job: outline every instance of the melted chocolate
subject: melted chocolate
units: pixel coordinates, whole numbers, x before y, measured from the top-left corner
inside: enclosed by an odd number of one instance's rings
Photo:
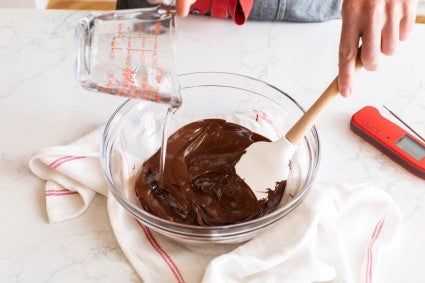
[[[206,225],[211,226],[232,224],[250,220],[260,217],[274,210],[280,202],[286,185],[286,181],[278,182],[274,190],[266,189],[268,196],[264,199],[258,200],[247,184],[236,174],[234,167],[248,146],[257,141],[268,141],[268,139],[236,124],[230,123],[220,119],[206,119],[186,125],[170,136],[167,142],[167,150],[164,174],[159,181],[159,169],[160,151],[157,152],[143,164],[140,174],[136,182],[136,193],[144,209],[157,216],[175,222],[197,225]]]

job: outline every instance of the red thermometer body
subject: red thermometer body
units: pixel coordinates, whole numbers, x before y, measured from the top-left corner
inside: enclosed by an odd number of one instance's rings
[[[357,112],[352,116],[350,126],[353,131],[411,172],[421,178],[425,179],[425,143],[414,136],[408,133],[402,128],[382,116],[377,109],[371,106],[366,106]]]

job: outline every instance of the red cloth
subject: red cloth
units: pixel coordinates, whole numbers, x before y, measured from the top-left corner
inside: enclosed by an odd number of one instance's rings
[[[253,0],[197,0],[191,7],[190,12],[203,15],[209,12],[211,16],[215,17],[228,18],[230,15],[236,24],[241,25],[245,23],[251,10],[253,4]]]

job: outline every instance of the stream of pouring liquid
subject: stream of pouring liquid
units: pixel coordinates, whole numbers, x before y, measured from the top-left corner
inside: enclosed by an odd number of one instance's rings
[[[167,152],[168,134],[169,125],[172,118],[173,114],[177,111],[178,107],[169,107],[166,113],[163,126],[162,131],[160,154],[160,162],[158,179],[158,183],[159,187],[163,187],[163,179],[165,167],[166,157]]]

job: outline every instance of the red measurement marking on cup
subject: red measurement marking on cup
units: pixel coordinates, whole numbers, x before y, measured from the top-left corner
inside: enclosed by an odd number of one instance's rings
[[[118,54],[124,55],[120,78],[119,92],[118,95],[135,98],[140,97],[151,100],[160,101],[160,97],[156,93],[159,84],[163,77],[163,73],[158,67],[159,62],[158,57],[158,36],[161,31],[161,23],[154,24],[151,37],[141,33],[128,35],[124,34],[124,27],[122,23],[117,25],[116,34],[111,38],[109,56],[109,60],[118,60]],[[148,72],[141,72],[139,81],[140,85],[136,87],[135,77],[137,69],[133,66],[138,64],[133,60],[139,60],[156,71],[156,78],[157,85],[152,85],[149,81]],[[108,70],[107,75],[106,85],[101,91],[110,92],[117,87],[116,82],[115,74],[113,70]]]

